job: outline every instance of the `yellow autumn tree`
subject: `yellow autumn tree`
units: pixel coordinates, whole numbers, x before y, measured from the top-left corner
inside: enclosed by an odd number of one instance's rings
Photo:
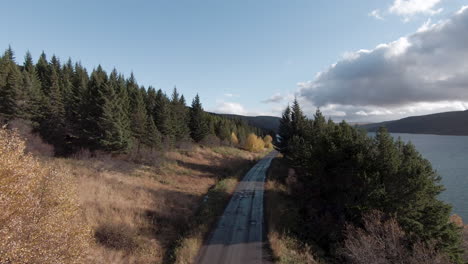
[[[0,128],[0,241],[0,263],[84,263],[83,256],[89,244],[90,238],[90,229],[83,227],[78,218],[79,208],[77,204],[69,175],[43,162],[24,152],[25,144],[15,132]]]
[[[244,145],[244,148],[249,151],[254,152],[258,152],[264,149],[264,144],[263,140],[252,133],[251,132],[248,136]]]
[[[273,148],[272,139],[273,138],[269,135],[266,135],[263,140],[264,142],[264,147],[269,149]]]
[[[235,145],[239,144],[239,141],[237,135],[233,132],[232,131],[230,140],[231,144]]]

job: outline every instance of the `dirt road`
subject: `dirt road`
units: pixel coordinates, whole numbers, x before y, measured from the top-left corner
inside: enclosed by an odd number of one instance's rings
[[[202,247],[197,260],[197,264],[251,264],[264,263],[263,256],[263,203],[264,183],[267,169],[270,165],[272,159],[278,154],[275,150],[259,161],[246,175],[237,187],[233,196],[220,219],[216,228],[208,242]]]

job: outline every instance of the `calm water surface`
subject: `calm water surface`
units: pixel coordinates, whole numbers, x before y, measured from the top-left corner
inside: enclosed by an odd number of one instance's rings
[[[446,136],[432,135],[410,134],[401,134],[393,133],[394,138],[400,137],[404,142],[411,141],[422,155],[431,162],[433,167],[442,176],[442,183],[446,189],[440,196],[441,199],[449,203],[453,206],[453,212],[461,216],[466,224],[468,221],[468,136]]]

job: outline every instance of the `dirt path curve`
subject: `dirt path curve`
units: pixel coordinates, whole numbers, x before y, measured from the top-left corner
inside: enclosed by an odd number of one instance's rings
[[[243,180],[239,183],[216,228],[208,242],[202,248],[197,259],[197,264],[250,264],[265,263],[263,259],[263,205],[264,183],[267,169],[270,165],[272,159],[277,155],[277,151],[272,151],[255,165],[245,176]]]

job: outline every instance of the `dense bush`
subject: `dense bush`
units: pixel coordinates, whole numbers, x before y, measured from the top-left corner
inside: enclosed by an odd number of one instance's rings
[[[88,246],[90,235],[89,229],[80,223],[78,217],[80,210],[75,200],[70,178],[67,174],[40,161],[24,152],[25,144],[16,133],[0,128],[0,257],[0,263],[83,263],[83,255]]]

